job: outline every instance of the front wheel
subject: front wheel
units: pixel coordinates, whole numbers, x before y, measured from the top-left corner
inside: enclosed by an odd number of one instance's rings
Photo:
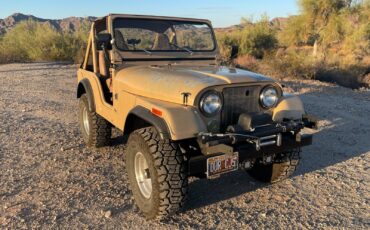
[[[294,149],[293,150],[282,153],[276,156],[272,163],[268,164],[265,164],[259,161],[257,161],[254,165],[248,172],[253,178],[262,182],[274,183],[289,178],[295,171],[299,164],[300,160],[300,155],[301,149]]]
[[[85,94],[80,97],[79,106],[79,120],[81,133],[84,140],[87,146],[92,147],[102,147],[108,145],[110,141],[111,137],[112,128],[111,124],[102,117],[95,112],[89,109],[87,96]]]
[[[131,188],[136,204],[145,216],[149,219],[160,218],[177,212],[183,205],[187,191],[188,180],[185,161],[182,153],[178,145],[170,140],[161,140],[154,126],[133,131],[128,140],[125,156],[126,168]]]

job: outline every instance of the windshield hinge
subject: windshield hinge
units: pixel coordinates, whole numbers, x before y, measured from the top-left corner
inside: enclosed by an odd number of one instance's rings
[[[183,103],[186,107],[188,104],[188,99],[191,94],[192,93],[187,92],[183,92],[181,95],[183,96]]]

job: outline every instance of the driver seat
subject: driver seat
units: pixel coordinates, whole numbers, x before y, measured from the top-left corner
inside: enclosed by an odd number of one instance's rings
[[[109,68],[109,63],[107,63],[104,51],[100,50],[99,52],[98,50],[98,55],[99,71],[101,78],[102,84],[104,84],[105,83],[111,93],[112,91],[112,79],[110,75]]]
[[[117,30],[114,30],[115,41],[118,48],[124,50],[129,50],[128,45],[127,45],[123,35],[122,32],[116,29]]]
[[[172,50],[170,43],[170,41],[167,35],[162,33],[157,33],[155,39],[154,44],[152,49],[155,50]]]

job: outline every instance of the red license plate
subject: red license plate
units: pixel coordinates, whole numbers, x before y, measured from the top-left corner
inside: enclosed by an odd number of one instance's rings
[[[207,159],[207,177],[214,177],[214,176],[229,172],[234,171],[238,169],[238,164],[239,160],[238,153],[234,153],[233,155],[226,155],[228,154],[212,157]]]

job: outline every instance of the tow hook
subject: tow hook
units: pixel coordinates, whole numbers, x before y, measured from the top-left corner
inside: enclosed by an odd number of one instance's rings
[[[257,152],[258,151],[262,150],[261,149],[261,144],[260,139],[257,139],[251,142],[254,142]]]

